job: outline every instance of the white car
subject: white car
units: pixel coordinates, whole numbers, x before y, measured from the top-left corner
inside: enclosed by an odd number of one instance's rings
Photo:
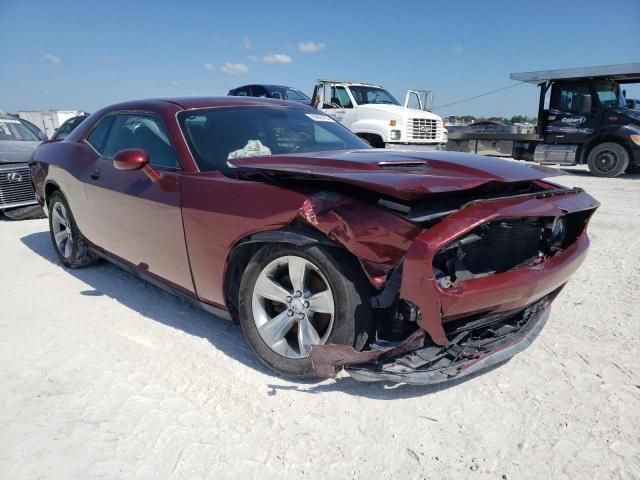
[[[419,149],[445,149],[448,134],[441,117],[426,110],[418,92],[410,90],[407,95],[403,106],[381,86],[366,83],[326,80],[319,80],[314,90],[313,105],[317,108],[341,123],[373,146],[380,148],[393,148],[422,147]],[[414,94],[419,108],[409,108],[408,104]]]

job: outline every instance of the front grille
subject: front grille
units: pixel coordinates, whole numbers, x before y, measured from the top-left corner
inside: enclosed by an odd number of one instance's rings
[[[484,225],[479,232],[462,242],[461,248],[464,253],[463,261],[469,271],[475,274],[487,272],[502,272],[514,267],[537,255],[540,248],[542,227],[538,223],[502,221]]]
[[[32,185],[29,167],[23,163],[22,165],[0,166],[0,209],[28,205],[36,203],[35,193]]]
[[[434,268],[441,285],[445,286],[457,280],[463,280],[495,273],[500,273],[522,265],[534,263],[541,260],[541,255],[550,250],[543,237],[545,218],[524,218],[497,220],[481,225],[468,234],[446,246],[438,252],[434,258]]]
[[[410,140],[436,140],[438,137],[438,124],[437,120],[421,118],[412,118],[408,120],[407,129],[407,138]]]

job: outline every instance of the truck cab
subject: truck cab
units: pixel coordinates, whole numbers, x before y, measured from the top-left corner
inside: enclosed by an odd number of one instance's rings
[[[421,99],[418,91],[409,91],[403,106],[381,86],[367,83],[329,80],[318,80],[313,93],[313,106],[322,111],[341,123],[373,146],[379,148],[397,148],[418,147],[422,150],[435,150],[444,149],[447,141],[447,132],[441,117],[428,111],[426,103]],[[409,103],[413,99],[419,108],[410,108]]]
[[[521,157],[514,154],[516,158],[530,159],[543,164],[573,165],[586,164],[593,175],[603,177],[614,177],[626,172],[635,173],[640,172],[640,112],[629,107],[621,86],[640,82],[640,64],[624,64],[546,71],[515,73],[511,75],[511,79],[534,84],[541,88],[538,113],[537,139],[527,142],[520,142],[524,147],[514,146],[514,150],[526,154]]]

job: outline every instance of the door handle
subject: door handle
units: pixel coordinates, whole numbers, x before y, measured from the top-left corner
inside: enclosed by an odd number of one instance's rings
[[[100,178],[101,174],[101,170],[100,169],[96,169],[92,171],[90,175],[90,178],[94,180],[98,180]]]

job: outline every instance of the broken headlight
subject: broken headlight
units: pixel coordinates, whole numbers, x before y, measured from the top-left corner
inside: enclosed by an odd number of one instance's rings
[[[566,233],[567,227],[566,217],[554,217],[545,221],[543,229],[543,243],[547,248],[548,253],[552,253],[560,249]]]

